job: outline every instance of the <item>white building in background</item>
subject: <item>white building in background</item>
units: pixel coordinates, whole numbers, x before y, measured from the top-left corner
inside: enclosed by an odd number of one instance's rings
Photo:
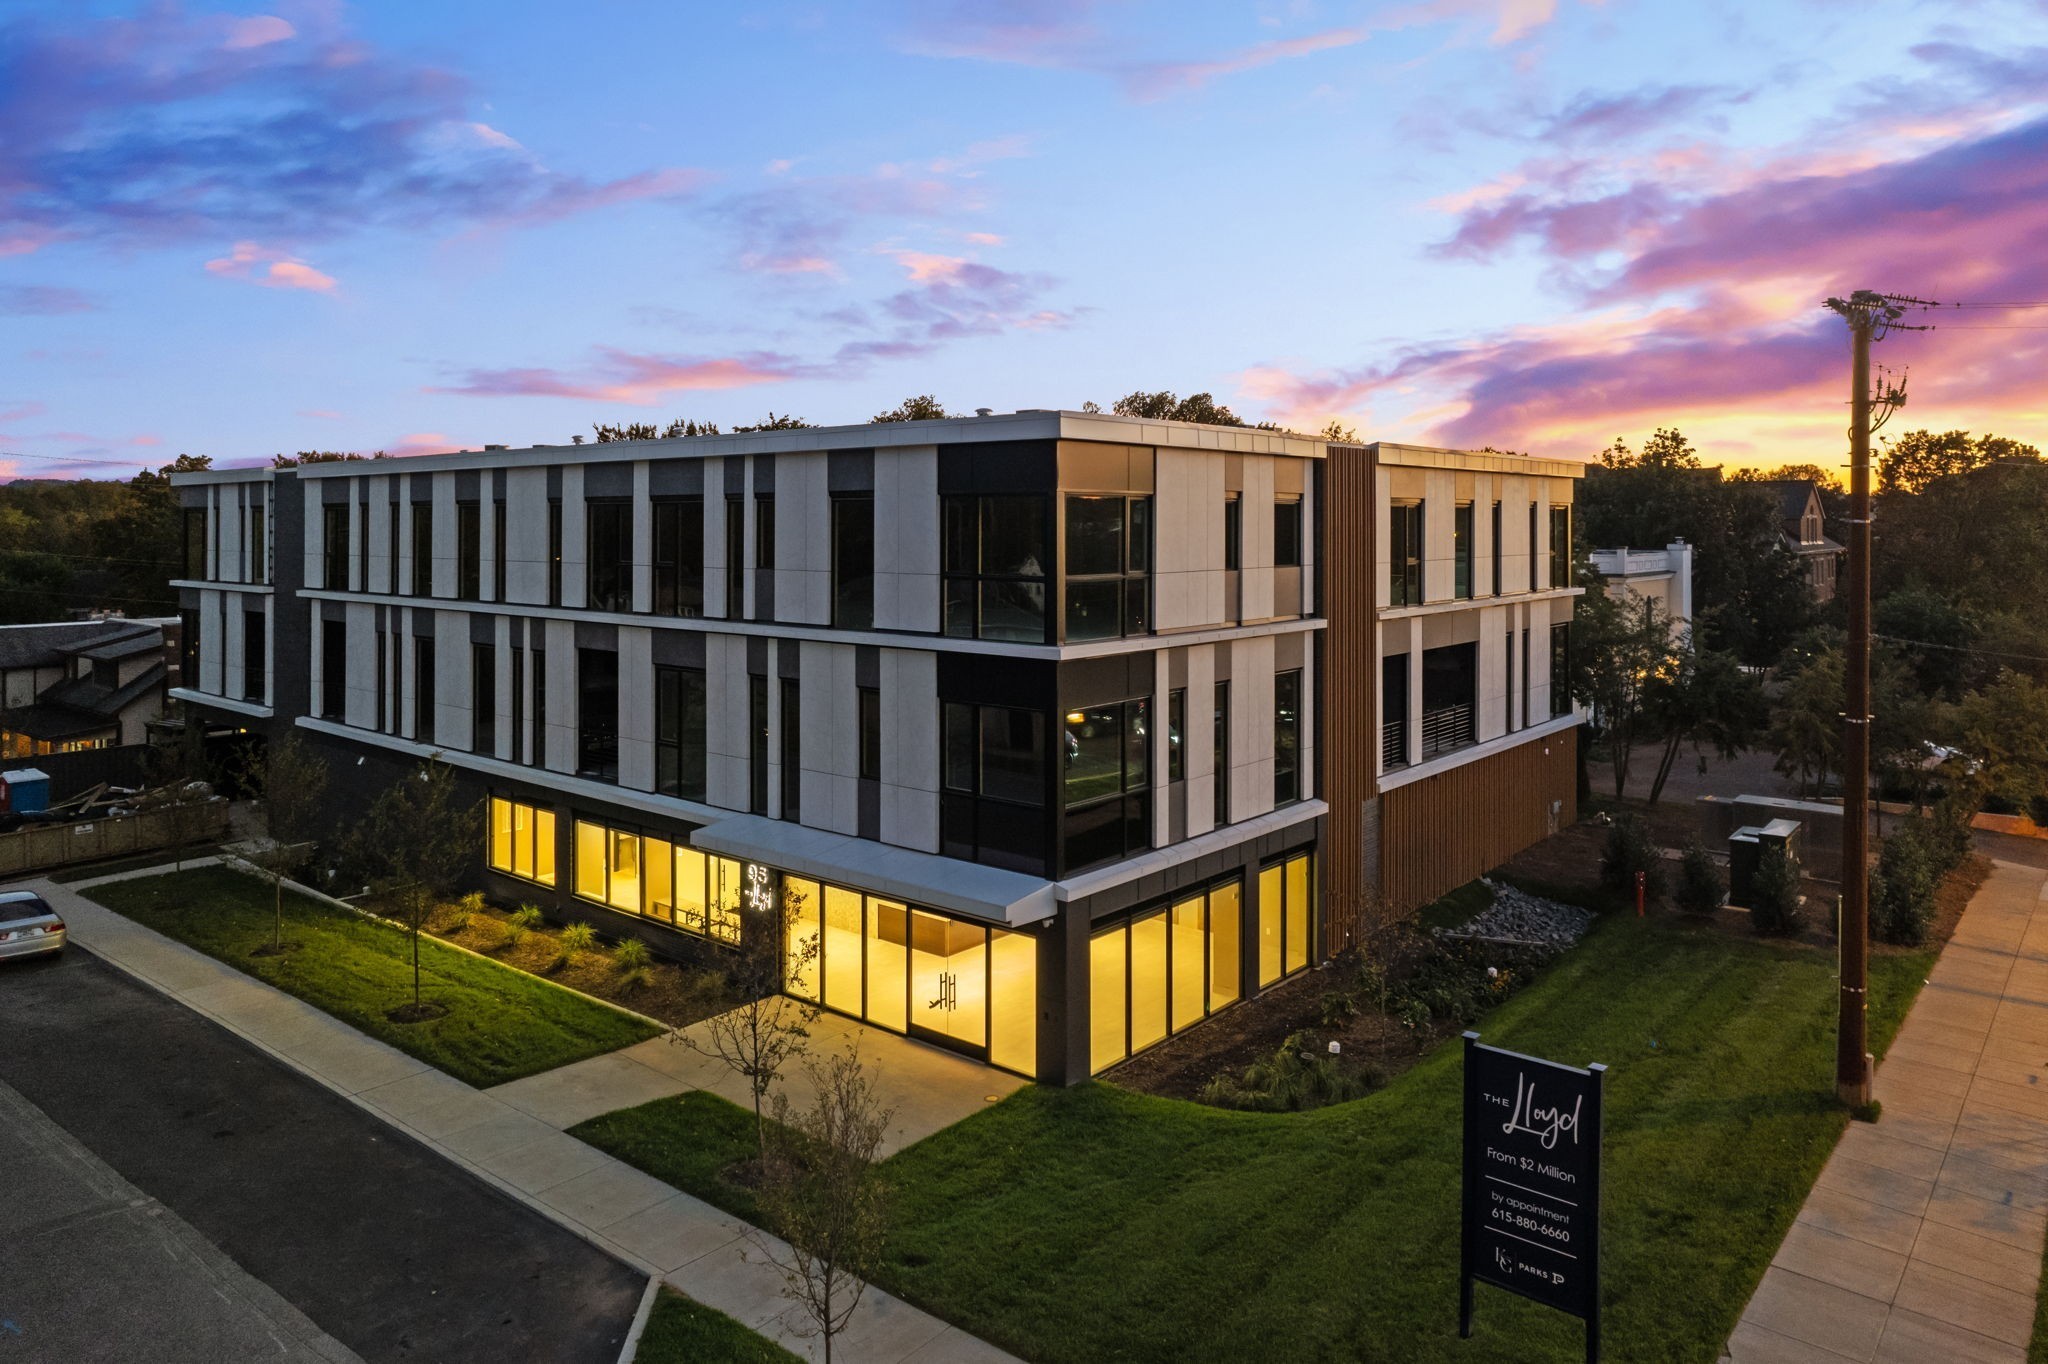
[[[1590,553],[1591,564],[1605,577],[1608,594],[1618,599],[1650,599],[1671,620],[1674,630],[1691,628],[1693,614],[1692,547],[1681,539],[1661,549],[1643,550],[1626,548],[1595,550]]]

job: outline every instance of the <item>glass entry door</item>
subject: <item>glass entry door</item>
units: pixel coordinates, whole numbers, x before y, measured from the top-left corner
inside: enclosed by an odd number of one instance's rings
[[[987,1059],[988,1033],[987,984],[988,930],[983,926],[911,909],[909,1032],[914,1036],[959,1050],[983,1060]]]

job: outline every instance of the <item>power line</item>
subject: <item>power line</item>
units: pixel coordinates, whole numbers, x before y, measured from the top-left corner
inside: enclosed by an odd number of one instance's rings
[[[1992,657],[2009,658],[2048,664],[2048,656],[1978,648],[1974,646],[1943,644],[1883,634],[1874,633],[1873,638],[1884,640],[1891,643],[1952,652],[1958,652]]]

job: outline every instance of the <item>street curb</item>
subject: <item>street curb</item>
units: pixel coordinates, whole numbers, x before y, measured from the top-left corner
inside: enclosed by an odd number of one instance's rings
[[[633,1364],[641,1338],[651,1316],[651,1312],[663,1282],[661,1275],[655,1274],[650,1277],[638,1309],[625,1338],[618,1359],[618,1364]]]

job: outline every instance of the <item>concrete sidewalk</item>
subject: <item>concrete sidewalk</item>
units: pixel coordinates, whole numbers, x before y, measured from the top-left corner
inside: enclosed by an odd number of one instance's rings
[[[1852,1123],[1817,1181],[1728,1344],[1733,1364],[1956,1361],[2024,1364],[2032,1334],[2048,1206],[2048,872],[2000,862],[1968,907],[1875,1078],[1882,1114],[1875,1124]]]
[[[24,886],[44,896],[65,919],[73,941],[360,1104],[420,1142],[605,1249],[695,1299],[734,1317],[802,1357],[822,1358],[822,1343],[796,1334],[802,1316],[783,1293],[783,1280],[763,1257],[765,1234],[563,1133],[552,1119],[547,1122],[490,1091],[479,1091],[254,978],[106,909],[77,893],[101,882],[30,881]],[[848,1361],[928,1364],[1009,1360],[1011,1356],[885,1293],[870,1287],[847,1331],[835,1342],[835,1357]],[[601,1082],[572,1087],[600,1093],[603,1111],[650,1099]],[[694,1054],[656,1039],[651,1043],[684,1058]],[[155,874],[155,869],[106,879]]]
[[[713,1056],[660,1036],[612,1052],[494,1087],[485,1092],[559,1130],[569,1128],[591,1117],[695,1089],[706,1089],[740,1106],[751,1109],[752,1097],[746,1082]],[[836,1014],[822,1013],[809,1026],[811,1053],[824,1057],[857,1044],[893,1114],[881,1151],[884,1157],[949,1126],[1025,1086],[1026,1080],[904,1037],[867,1027]],[[814,1087],[800,1066],[792,1066],[781,1087],[799,1109],[814,1098]],[[684,1030],[687,1034],[702,1035],[703,1023]]]

